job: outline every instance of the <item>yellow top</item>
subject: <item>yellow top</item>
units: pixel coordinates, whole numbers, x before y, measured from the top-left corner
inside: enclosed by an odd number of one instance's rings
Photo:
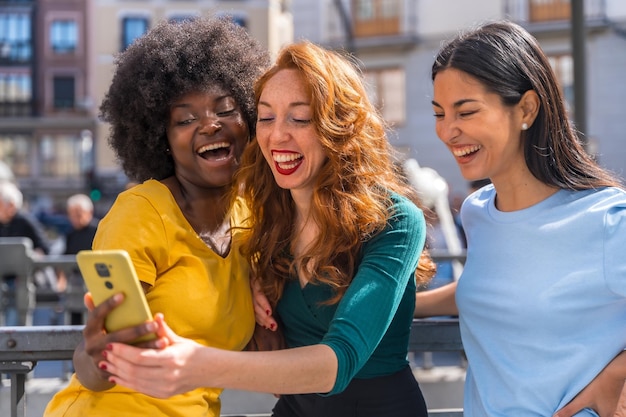
[[[198,236],[183,215],[167,187],[155,180],[150,180],[120,194],[107,215],[101,220],[93,245],[94,249],[126,249],[133,260],[139,279],[152,287],[147,293],[148,303],[153,314],[161,312],[172,329],[178,334],[204,345],[240,351],[248,342],[253,332],[255,323],[249,284],[249,267],[239,252],[241,242],[240,233],[234,229],[230,252],[224,259],[211,250]],[[82,386],[74,374],[68,386],[55,395],[46,408],[44,417],[125,416],[166,416],[171,417],[220,416],[220,388],[202,388],[164,400],[153,398],[119,386],[106,391],[94,392]],[[242,201],[231,210],[231,225],[241,225],[248,211]]]

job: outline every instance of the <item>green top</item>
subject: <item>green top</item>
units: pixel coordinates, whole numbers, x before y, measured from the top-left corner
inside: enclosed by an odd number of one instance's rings
[[[414,273],[426,239],[426,224],[422,211],[407,199],[392,193],[392,215],[386,228],[363,244],[355,276],[340,303],[328,306],[320,304],[331,296],[330,286],[309,284],[301,289],[297,278],[288,281],[277,307],[278,313],[283,321],[286,340],[290,348],[321,343],[330,346],[338,357],[338,372],[335,385],[329,394],[336,394],[344,390],[353,378],[369,378],[392,374],[408,366],[407,358],[409,335],[414,312],[416,287]]]

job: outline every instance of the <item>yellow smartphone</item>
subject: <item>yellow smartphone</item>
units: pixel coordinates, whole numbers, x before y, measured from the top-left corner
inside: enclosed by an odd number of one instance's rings
[[[105,319],[105,329],[110,332],[141,324],[152,319],[151,313],[143,290],[130,257],[126,250],[83,250],[78,252],[76,256],[77,263],[86,284],[96,306],[117,293],[124,293],[125,297],[123,302],[112,311]],[[156,334],[148,334],[130,342],[133,344],[154,339]]]

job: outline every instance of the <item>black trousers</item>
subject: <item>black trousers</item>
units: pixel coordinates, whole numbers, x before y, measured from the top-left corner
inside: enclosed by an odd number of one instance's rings
[[[354,379],[343,392],[335,395],[325,396],[314,394],[282,395],[277,402],[272,413],[273,417],[428,417],[427,408],[419,386],[413,375],[411,368],[407,366],[406,368],[392,375],[368,379]]]

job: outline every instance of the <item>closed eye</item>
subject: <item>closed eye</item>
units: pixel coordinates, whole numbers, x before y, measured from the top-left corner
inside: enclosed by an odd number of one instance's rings
[[[236,113],[237,112],[237,108],[232,108],[234,109],[227,110],[220,112],[217,113],[217,116],[222,117],[230,116],[231,115]]]
[[[185,119],[178,121],[174,122],[177,124],[175,125],[181,125],[181,126],[190,124],[194,122],[196,120],[193,118],[188,118],[190,119]]]

